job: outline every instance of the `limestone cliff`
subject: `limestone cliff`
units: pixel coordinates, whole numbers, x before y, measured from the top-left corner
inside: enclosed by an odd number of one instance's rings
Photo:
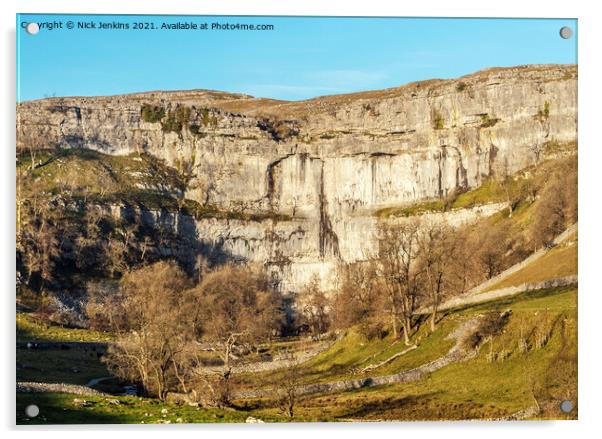
[[[572,65],[541,65],[487,70],[454,80],[430,80],[384,90],[316,98],[299,102],[286,102],[212,91],[154,92],[115,96],[54,98],[20,103],[17,108],[17,148],[83,147],[119,155],[146,151],[191,176],[185,196],[200,203],[243,212],[280,214],[280,218],[251,221],[208,218],[195,221],[173,221],[187,226],[181,233],[195,234],[199,239],[222,248],[234,257],[266,263],[279,277],[282,291],[296,290],[314,274],[319,275],[326,287],[334,285],[339,263],[366,259],[374,250],[375,210],[408,204],[479,186],[485,177],[510,175],[541,160],[544,146],[551,141],[568,142],[577,140],[577,67]],[[452,212],[445,215],[457,221],[474,216],[475,212]],[[500,206],[476,207],[476,214],[490,214]]]

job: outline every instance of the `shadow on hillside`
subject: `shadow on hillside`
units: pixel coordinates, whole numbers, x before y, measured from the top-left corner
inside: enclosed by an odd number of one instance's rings
[[[70,407],[65,403],[64,398],[59,397],[55,394],[35,393],[31,394],[27,393],[17,393],[16,404],[16,425],[41,425],[64,424],[108,424],[125,423],[127,420],[118,415],[114,415],[103,413],[85,408]],[[40,410],[40,414],[34,418],[27,417],[25,413],[25,409],[29,404],[34,404],[38,406]],[[71,400],[78,397],[74,395],[70,395]]]
[[[400,415],[394,413],[401,410],[404,411],[409,407],[422,406],[427,406],[432,399],[442,394],[442,392],[431,392],[418,395],[397,396],[369,401],[365,403],[359,403],[359,406],[349,410],[340,415],[341,418],[355,418],[382,417],[388,419],[395,418],[400,420]],[[356,402],[354,405],[358,405]]]
[[[107,348],[95,344],[87,343],[54,343],[46,347],[43,343],[41,348],[18,348],[16,352],[16,375],[17,381],[26,381],[85,385],[92,379],[111,375],[106,365],[101,360]]]

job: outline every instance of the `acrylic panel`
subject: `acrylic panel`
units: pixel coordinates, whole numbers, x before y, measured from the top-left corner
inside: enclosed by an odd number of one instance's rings
[[[81,15],[23,14],[17,15],[16,269],[16,424],[341,422],[386,421],[577,419],[577,19],[548,19],[237,16]]]

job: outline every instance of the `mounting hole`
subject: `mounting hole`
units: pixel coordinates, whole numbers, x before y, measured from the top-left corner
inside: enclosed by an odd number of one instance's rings
[[[38,416],[40,411],[38,406],[33,404],[32,405],[28,405],[25,409],[25,413],[27,417],[32,418],[34,418]]]
[[[573,30],[569,27],[567,26],[565,26],[560,29],[559,33],[562,39],[569,39],[571,38],[573,34]]]
[[[564,401],[562,401],[560,405],[560,410],[565,413],[570,413],[573,409],[573,405],[572,401],[566,400]]]
[[[30,23],[28,23],[26,27],[26,32],[31,35],[36,35],[40,30],[38,23],[32,22]]]

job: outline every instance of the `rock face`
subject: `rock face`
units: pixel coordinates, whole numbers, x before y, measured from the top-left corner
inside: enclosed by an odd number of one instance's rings
[[[326,288],[336,284],[336,269],[340,264],[366,259],[374,251],[375,211],[380,208],[404,205],[448,195],[451,191],[476,187],[488,176],[506,176],[539,162],[546,143],[576,141],[577,125],[577,68],[573,65],[542,65],[486,70],[455,80],[433,80],[409,84],[399,88],[318,98],[299,102],[285,102],[211,91],[155,92],[116,96],[55,98],[21,103],[17,108],[17,148],[84,147],[110,154],[150,153],[192,176],[186,197],[221,209],[286,215],[290,220],[267,219],[259,221],[205,219],[186,223],[186,233],[195,233],[199,239],[222,248],[235,257],[265,263],[277,273],[283,291],[295,291],[317,273]],[[486,206],[478,212],[450,213],[468,220],[477,213],[486,214],[495,209]]]

